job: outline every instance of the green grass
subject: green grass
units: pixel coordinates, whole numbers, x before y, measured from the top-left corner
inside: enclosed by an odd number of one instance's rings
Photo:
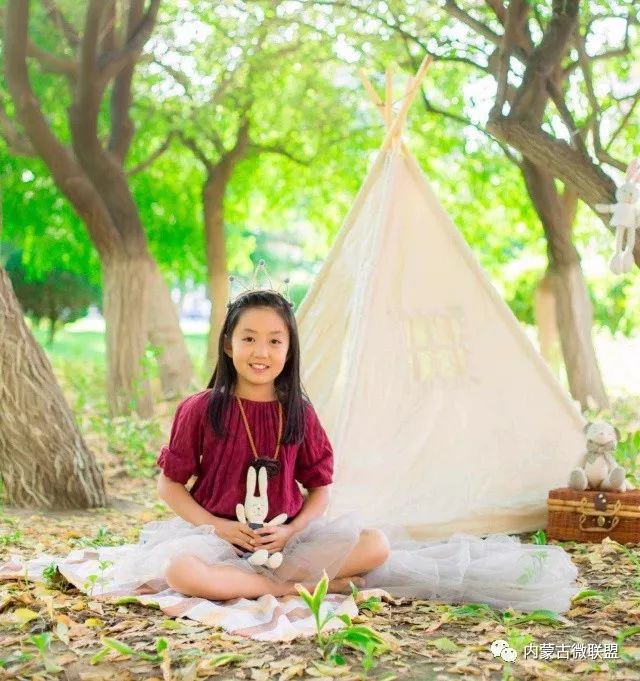
[[[52,359],[63,359],[99,361],[103,361],[105,356],[106,348],[105,333],[96,331],[73,331],[64,329],[57,333],[54,342],[51,346],[47,346],[48,332],[44,329],[32,329],[35,338],[45,349]],[[203,333],[185,333],[185,338],[190,355],[196,364],[201,363],[206,351],[207,334]]]

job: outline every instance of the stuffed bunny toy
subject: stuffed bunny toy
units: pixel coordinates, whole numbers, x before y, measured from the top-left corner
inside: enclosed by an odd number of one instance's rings
[[[286,521],[287,515],[282,513],[265,524],[264,520],[268,513],[267,478],[267,471],[265,467],[260,468],[258,475],[259,496],[254,496],[256,481],[256,469],[251,465],[247,472],[247,479],[245,505],[237,504],[236,513],[238,520],[242,523],[248,524],[250,528],[257,529],[267,525],[280,525]],[[252,553],[245,552],[244,557],[248,556],[248,562],[255,566],[264,565],[274,570],[282,564],[283,556],[281,552],[270,553],[265,549],[260,549]]]
[[[637,159],[634,159],[627,169],[624,182],[616,191],[617,204],[596,204],[595,208],[599,212],[612,213],[610,224],[616,228],[616,249],[609,265],[612,272],[618,274],[630,271],[634,261],[633,252],[636,236],[636,230],[640,225],[640,208],[636,205],[640,194],[638,186],[640,179],[640,167]]]
[[[615,460],[613,456],[619,437],[619,432],[611,425],[601,420],[585,425],[585,431],[587,446],[587,451],[584,456],[581,467],[575,469],[570,473],[569,487],[578,490],[590,489],[623,492],[630,488],[626,480],[625,471]]]

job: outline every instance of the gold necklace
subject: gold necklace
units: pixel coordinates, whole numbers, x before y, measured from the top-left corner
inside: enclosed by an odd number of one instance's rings
[[[262,467],[266,467],[268,479],[279,473],[281,467],[278,458],[281,442],[283,423],[283,412],[281,404],[278,399],[278,434],[276,446],[273,458],[261,457],[258,454],[245,411],[240,397],[236,396],[236,398],[240,411],[246,432],[255,461],[251,465],[258,470]]]

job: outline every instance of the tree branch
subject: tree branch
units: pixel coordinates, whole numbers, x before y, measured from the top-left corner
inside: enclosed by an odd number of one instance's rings
[[[80,39],[75,28],[64,16],[56,4],[55,0],[42,0],[47,10],[47,15],[52,22],[66,39],[68,43],[72,48],[76,48],[80,43]]]
[[[99,40],[101,20],[105,6],[102,0],[90,0],[86,11],[84,27],[79,52],[80,61],[78,81],[73,102],[70,111],[70,121],[73,131],[74,148],[79,147],[85,155],[98,154],[101,149],[98,137],[98,117],[102,95],[106,83],[100,83],[98,79],[97,62],[97,51]]]
[[[521,34],[523,25],[527,20],[529,4],[524,0],[512,0],[504,17],[504,31],[498,51],[498,56],[496,72],[497,90],[495,101],[490,115],[498,115],[502,113],[508,94],[508,76],[510,69],[510,60],[516,44],[517,35]]]
[[[134,134],[134,126],[129,113],[132,101],[131,88],[136,59],[130,57],[122,66],[115,77],[110,100],[111,122],[110,136],[108,144],[108,148],[112,155],[123,165]],[[126,19],[125,34],[125,43],[131,41],[136,34],[143,19],[144,0],[130,0]]]
[[[171,144],[172,140],[176,137],[176,131],[171,131],[164,142],[143,161],[137,164],[126,172],[127,176],[132,176],[141,172],[151,165],[156,160],[167,151]]]
[[[187,148],[191,150],[195,157],[199,159],[209,173],[215,164],[216,163],[211,162],[201,148],[195,141],[195,140],[187,136],[183,132],[177,132],[177,136]]]
[[[80,216],[85,220],[97,249],[104,255],[110,254],[117,245],[118,235],[104,204],[88,181],[70,150],[59,141],[50,128],[30,84],[27,66],[29,3],[24,0],[8,0],[4,40],[5,50],[5,71],[6,79],[16,110],[16,115],[37,154],[43,159],[60,189],[70,200]]]
[[[150,0],[149,7],[142,19],[129,36],[124,45],[121,49],[114,52],[105,52],[100,57],[99,64],[100,78],[106,82],[108,82],[123,68],[131,61],[136,61],[152,33],[156,20],[158,11],[160,4],[160,0]]]
[[[59,56],[51,53],[39,47],[29,40],[27,50],[27,56],[34,57],[45,71],[62,74],[68,76],[74,81],[78,78],[78,71],[76,62],[69,58]]]
[[[498,117],[488,121],[487,128],[490,132],[520,152],[533,162],[548,169],[551,174],[576,191],[582,200],[594,209],[596,203],[609,203],[615,195],[615,185],[611,178],[579,151],[563,141],[554,138],[539,127],[524,120],[514,120],[509,117]],[[602,220],[607,220],[599,215]]]
[[[0,97],[0,130],[11,152],[16,155],[27,156],[35,156],[36,152],[28,138],[18,130],[14,123],[7,114],[2,100]]]
[[[604,147],[604,151],[608,152],[608,151],[617,137],[620,133],[625,127],[627,123],[634,111],[637,105],[640,100],[640,91],[635,93],[635,96],[628,110],[621,120],[615,131],[612,134],[608,142]]]
[[[451,16],[456,18],[491,43],[499,47],[501,40],[501,36],[483,23],[473,17],[456,4],[455,0],[445,0],[444,7],[445,11]]]
[[[305,159],[297,156],[282,146],[277,144],[271,145],[264,145],[253,142],[250,142],[247,148],[249,152],[266,153],[271,153],[281,155],[291,160],[300,165],[309,166],[313,160],[313,156],[311,159]]]
[[[542,92],[547,90],[546,85],[547,81],[567,50],[568,44],[574,33],[577,23],[579,4],[579,0],[553,0],[553,14],[541,41],[532,54],[527,64],[521,84],[517,92],[509,115],[513,118],[523,119],[537,116],[538,107],[533,105],[540,99]]]

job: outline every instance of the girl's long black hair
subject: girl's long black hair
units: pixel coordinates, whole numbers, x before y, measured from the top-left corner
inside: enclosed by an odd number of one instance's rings
[[[297,325],[291,304],[280,294],[271,290],[257,290],[243,293],[229,306],[219,338],[217,363],[207,387],[212,389],[208,407],[208,417],[214,432],[220,436],[224,436],[224,423],[229,403],[232,398],[237,375],[232,359],[224,350],[225,335],[231,342],[231,337],[241,315],[245,311],[252,308],[266,307],[275,310],[282,318],[288,328],[289,336],[289,348],[284,368],[275,381],[276,395],[283,407],[286,421],[283,430],[283,443],[300,443],[304,437],[304,411],[309,399],[302,387],[300,376],[300,351]]]

